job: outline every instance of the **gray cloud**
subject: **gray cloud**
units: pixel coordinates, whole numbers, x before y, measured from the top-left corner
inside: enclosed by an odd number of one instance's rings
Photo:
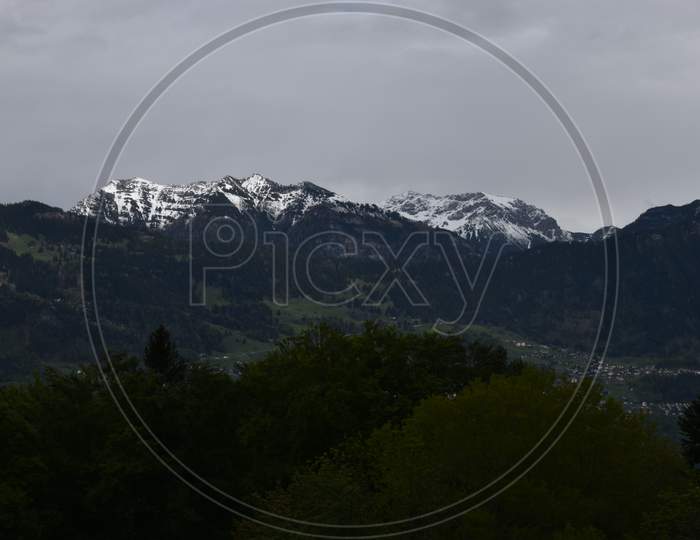
[[[185,76],[156,104],[130,141],[117,168],[117,176],[140,176],[171,183],[260,172],[283,183],[309,179],[360,200],[378,200],[407,189],[440,193],[480,190],[519,197],[546,208],[568,229],[592,230],[601,224],[591,189],[572,147],[547,109],[515,76],[481,52],[455,38],[410,22],[363,15],[330,15],[291,22],[248,36],[213,55]],[[650,205],[687,202],[700,196],[696,142],[700,136],[697,61],[700,50],[700,6],[691,0],[663,2],[484,1],[411,0],[401,4],[444,16],[487,36],[525,63],[549,86],[580,125],[602,168],[618,223],[626,223]],[[289,1],[146,2],[69,0],[58,2],[8,0],[0,5],[0,142],[4,151],[0,166],[0,200],[33,198],[66,207],[91,190],[108,145],[132,108],[165,71],[206,40],[252,17],[295,4]]]

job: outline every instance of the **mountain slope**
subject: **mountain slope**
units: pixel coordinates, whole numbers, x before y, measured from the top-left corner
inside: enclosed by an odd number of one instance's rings
[[[604,242],[558,243],[538,246],[504,259],[495,272],[494,281],[480,315],[489,323],[513,328],[547,343],[584,347],[591,344],[597,331],[603,297],[606,293],[612,306],[612,287],[607,287],[603,279],[606,256],[609,264],[614,266],[616,246],[619,254],[619,299],[610,351],[616,355],[637,355],[650,354],[688,358],[696,363],[700,349],[700,256],[700,199],[684,206],[667,206],[649,209],[632,223],[614,232],[616,239]]]
[[[162,321],[180,337],[180,348],[193,353],[224,354],[245,338],[265,343],[290,333],[287,310],[271,304],[273,272],[286,259],[273,260],[271,247],[260,243],[249,263],[231,270],[233,258],[222,259],[216,243],[199,244],[166,231],[103,224],[94,251],[86,249],[87,267],[94,260],[95,273],[85,278],[94,281],[102,329],[111,348],[138,353],[149,330]],[[68,363],[90,358],[83,317],[80,285],[81,241],[85,219],[39,203],[27,202],[0,206],[0,366],[0,382],[30,373],[36,362]],[[685,206],[650,209],[635,222],[616,232],[620,256],[620,299],[610,352],[617,355],[683,356],[697,363],[700,341],[700,200]],[[605,254],[614,261],[614,242],[543,242],[526,251],[514,250],[500,258],[475,320],[480,324],[499,326],[544,343],[584,349],[590,346],[598,330],[601,302],[606,289],[603,277]],[[343,307],[346,325],[382,315],[404,321],[454,320],[463,306],[456,285],[439,248],[422,247],[406,267],[430,305],[412,305],[396,286],[379,308],[363,306],[363,299],[372,295],[374,284],[383,280],[386,287],[398,273],[385,274],[386,267],[373,250],[314,252],[306,274],[302,255],[299,279],[289,280],[291,305],[309,298],[304,275],[312,278],[322,291],[343,291],[354,282],[362,295]],[[412,232],[426,228],[420,222],[393,218],[374,207],[366,208],[367,216],[378,211],[376,220],[354,214],[342,214],[322,204],[306,210],[304,217],[291,227],[288,269],[294,270],[294,248],[320,229],[339,231],[359,241],[363,231],[382,231],[396,253]],[[201,268],[224,268],[206,277],[207,305],[190,305],[191,291],[198,300],[204,285]],[[462,256],[472,276],[482,259],[465,248],[453,256]],[[472,296],[462,274],[458,274],[470,310],[481,289],[477,288]],[[314,307],[319,316],[338,316],[338,312],[319,304]],[[308,322],[306,311],[300,321]]]

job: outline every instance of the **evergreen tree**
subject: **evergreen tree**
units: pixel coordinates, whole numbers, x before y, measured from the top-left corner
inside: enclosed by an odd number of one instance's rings
[[[147,367],[152,370],[163,375],[168,375],[174,372],[180,363],[178,353],[174,343],[171,339],[169,331],[161,324],[150,336],[144,352],[144,362]]]
[[[679,420],[679,426],[682,437],[682,445],[684,454],[691,466],[696,466],[700,465],[700,397],[689,404],[684,413]]]

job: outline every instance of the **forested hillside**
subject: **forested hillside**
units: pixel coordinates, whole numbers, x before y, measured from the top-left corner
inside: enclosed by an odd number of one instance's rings
[[[69,364],[90,355],[83,313],[81,270],[85,270],[84,281],[90,323],[94,329],[98,318],[108,348],[137,353],[154,323],[164,323],[181,337],[181,347],[191,356],[225,355],[232,351],[269,349],[277,339],[293,334],[311,322],[326,320],[354,332],[365,319],[390,319],[400,326],[456,319],[462,310],[464,293],[467,307],[458,325],[472,321],[509,330],[543,343],[589,350],[598,332],[604,293],[612,307],[616,273],[619,269],[619,299],[610,351],[615,356],[653,356],[679,359],[689,366],[697,365],[700,329],[700,273],[700,238],[699,201],[685,207],[655,209],[617,233],[620,266],[616,266],[616,241],[558,242],[504,255],[496,262],[474,252],[468,243],[456,237],[444,237],[449,244],[420,246],[421,236],[435,231],[413,221],[378,219],[371,214],[351,218],[320,207],[284,230],[290,243],[286,259],[265,242],[264,233],[279,226],[264,220],[250,222],[238,254],[222,259],[229,246],[207,227],[220,213],[197,215],[192,222],[177,223],[165,231],[101,224],[95,242],[89,233],[84,260],[80,258],[84,219],[36,202],[0,206],[0,298],[3,303],[1,332],[5,345],[0,353],[0,377],[6,381],[28,376],[40,363]],[[317,291],[337,291],[353,286],[360,296],[336,309],[323,307],[337,300]],[[466,275],[459,270],[460,259],[472,278],[481,264],[494,270],[492,281],[484,271],[472,293]],[[276,278],[296,272],[286,291],[271,288]],[[402,258],[392,258],[408,240],[404,254],[417,250],[404,269]],[[360,243],[367,230],[385,239],[366,245]],[[225,208],[222,215],[247,223],[235,208]],[[288,306],[274,305],[272,295],[289,294]],[[605,249],[613,280],[605,287]],[[417,289],[427,298],[428,306],[415,305]],[[336,242],[321,250],[314,251],[319,242]],[[387,275],[396,277],[404,288],[393,285]],[[369,306],[366,299],[382,299],[379,305]],[[319,233],[325,234],[315,242],[305,242]],[[88,233],[93,232],[94,222],[88,221]]]

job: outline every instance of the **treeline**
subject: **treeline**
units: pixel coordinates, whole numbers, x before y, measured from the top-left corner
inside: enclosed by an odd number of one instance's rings
[[[239,379],[181,359],[164,327],[152,334],[142,359],[114,356],[119,382],[153,433],[139,429],[140,435],[154,446],[156,435],[183,463],[220,489],[271,512],[309,521],[358,524],[406,518],[458,500],[510,467],[542,437],[573,394],[573,385],[550,373],[509,361],[504,349],[433,334],[402,334],[390,328],[369,323],[361,334],[349,336],[325,326],[284,342],[264,360],[247,366]],[[138,439],[117,408],[96,366],[68,375],[50,371],[30,384],[0,388],[0,537],[31,539],[275,538],[287,536],[236,517],[209,502],[168,472]],[[698,538],[699,483],[678,448],[657,435],[643,416],[625,413],[619,404],[595,391],[583,404],[579,415],[551,452],[520,481],[487,504],[441,526],[409,536],[433,539],[599,539]],[[687,458],[697,460],[698,406],[685,425]]]

